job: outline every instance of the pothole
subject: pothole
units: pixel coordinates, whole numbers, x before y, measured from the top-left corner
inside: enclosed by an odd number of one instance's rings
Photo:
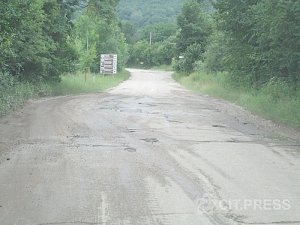
[[[129,128],[125,131],[128,133],[133,133],[137,132],[137,129]]]
[[[184,123],[184,122],[176,120],[167,120],[168,122],[175,123]]]
[[[139,139],[149,143],[155,143],[160,141],[156,138],[145,138],[143,139]]]
[[[214,124],[216,125],[212,125],[212,127],[225,128],[227,127],[223,125]]]
[[[77,135],[67,136],[67,138],[89,138],[89,136],[80,135],[76,134]]]
[[[132,152],[136,152],[137,150],[135,148],[131,147],[127,147],[123,149],[125,150],[124,151]]]

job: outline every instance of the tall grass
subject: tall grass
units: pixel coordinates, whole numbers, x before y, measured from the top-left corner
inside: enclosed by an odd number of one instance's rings
[[[28,99],[33,98],[55,95],[66,95],[73,94],[88,93],[102,91],[117,85],[121,82],[129,78],[129,72],[124,71],[114,76],[105,76],[93,74],[75,73],[77,74],[69,74],[61,76],[61,82],[57,83],[38,83],[34,84],[28,83],[22,83],[18,81],[10,75],[5,73],[0,73],[0,117],[22,106]]]
[[[174,79],[189,89],[201,93],[206,94],[233,102],[261,116],[279,123],[300,129],[300,90],[289,86],[285,83],[274,80],[272,80],[267,84],[258,89],[247,87],[238,87],[232,84],[229,75],[225,73],[207,74],[203,72],[195,72],[188,76],[187,75],[178,73],[174,75]]]
[[[85,73],[77,72],[79,73],[68,74],[61,76],[61,83],[55,83],[51,84],[51,87],[53,95],[67,95],[71,94],[90,93],[102,91],[108,89],[117,85],[129,77],[129,72],[124,70],[118,74],[114,75],[105,75],[105,76],[97,74]]]
[[[34,86],[28,83],[22,83],[18,82],[15,78],[10,75],[6,73],[0,73],[0,116],[2,116],[14,109],[15,109],[24,103],[28,98],[33,97],[35,92],[34,90]]]

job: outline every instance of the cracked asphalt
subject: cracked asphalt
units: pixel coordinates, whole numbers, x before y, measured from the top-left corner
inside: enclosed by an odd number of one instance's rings
[[[177,225],[300,224],[300,142],[296,135],[282,135],[277,130],[264,127],[258,118],[237,106],[211,97],[195,94],[184,89],[172,79],[170,72],[135,70],[131,69],[131,78],[120,85],[104,93],[90,94],[32,100],[22,110],[0,119],[0,225],[83,225],[87,224],[104,225]]]

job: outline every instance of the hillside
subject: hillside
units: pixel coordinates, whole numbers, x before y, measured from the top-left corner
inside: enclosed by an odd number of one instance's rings
[[[152,24],[164,22],[176,22],[176,16],[180,13],[184,0],[167,0],[163,1],[157,0],[121,0],[117,8],[120,19],[124,21],[128,21],[134,24],[139,28]]]

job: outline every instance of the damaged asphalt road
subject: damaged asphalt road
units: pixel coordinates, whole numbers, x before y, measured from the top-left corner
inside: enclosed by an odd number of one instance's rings
[[[105,93],[49,98],[30,102],[22,110],[0,120],[0,225],[80,225],[84,224],[107,225],[186,225],[251,224],[300,224],[300,144],[296,137],[287,138],[260,126],[260,122],[240,108],[217,99],[198,95],[184,89],[173,81],[169,72],[130,70],[132,74],[131,78],[115,88]]]

